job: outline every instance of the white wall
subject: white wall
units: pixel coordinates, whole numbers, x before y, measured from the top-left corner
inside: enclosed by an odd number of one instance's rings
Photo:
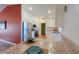
[[[62,4],[58,5],[60,4],[56,5],[56,19],[55,17],[56,21],[55,19],[55,24],[58,28],[59,27],[63,26],[64,16],[64,5]]]
[[[55,27],[55,13],[52,18],[49,18],[45,19],[46,27]]]
[[[47,20],[46,21],[46,27],[55,27],[55,19],[49,19]]]
[[[79,5],[72,4],[74,5],[67,5],[68,7],[67,12],[65,14],[64,27],[64,32],[62,32],[74,42],[79,45]]]
[[[38,24],[38,21],[37,23],[36,18],[32,15],[33,14],[28,11],[23,8],[25,7],[22,7],[22,21],[26,21],[29,22],[33,24]]]

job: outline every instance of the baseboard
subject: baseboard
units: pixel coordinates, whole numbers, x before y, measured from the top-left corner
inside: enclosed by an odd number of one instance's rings
[[[0,41],[8,43],[13,45],[17,45],[15,43],[2,39],[0,39]]]
[[[75,43],[77,42],[72,41],[72,39],[62,32],[60,32],[60,34],[66,37],[74,44],[78,46],[79,46],[79,44]]]

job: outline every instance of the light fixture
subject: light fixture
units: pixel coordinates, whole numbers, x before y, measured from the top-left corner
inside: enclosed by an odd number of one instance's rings
[[[49,9],[48,11],[49,15],[51,12]]]
[[[31,7],[28,8],[31,10],[33,10],[33,8]]]
[[[65,5],[64,8],[64,12],[67,12],[67,5]]]

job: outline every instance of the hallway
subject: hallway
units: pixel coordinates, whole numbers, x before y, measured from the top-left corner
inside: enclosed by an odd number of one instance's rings
[[[26,54],[27,49],[28,49],[33,46],[37,46],[43,50],[44,52],[44,54],[79,54],[79,27],[78,29],[79,21],[79,5],[73,5],[69,4],[71,5],[57,4],[23,4],[9,5],[5,4],[7,5],[0,5],[0,7],[2,11],[0,13],[0,53],[3,54],[24,54],[24,53]]]

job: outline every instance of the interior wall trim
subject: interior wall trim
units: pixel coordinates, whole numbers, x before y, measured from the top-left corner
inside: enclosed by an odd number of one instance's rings
[[[13,45],[17,45],[14,43],[6,40],[0,39],[0,41],[8,43]]]

